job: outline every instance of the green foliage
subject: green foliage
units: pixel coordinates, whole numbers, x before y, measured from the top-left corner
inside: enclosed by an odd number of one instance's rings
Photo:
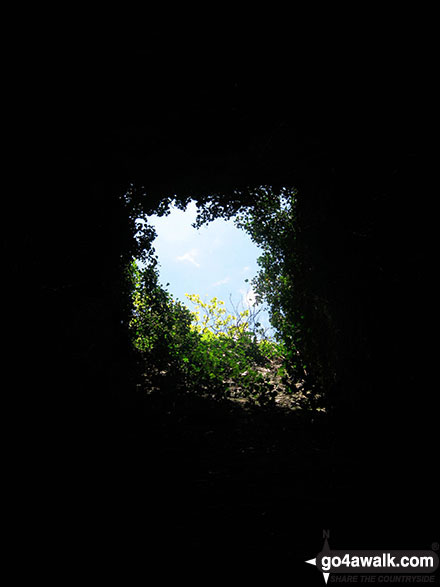
[[[191,368],[201,385],[213,385],[227,395],[243,396],[261,404],[273,402],[276,394],[276,387],[273,380],[275,364],[281,359],[282,347],[274,341],[258,338],[259,331],[250,329],[250,309],[228,315],[224,302],[215,298],[205,304],[197,294],[187,294],[188,299],[195,305],[192,328],[200,335],[199,344],[195,351]]]
[[[184,385],[185,389],[212,394],[216,397],[241,397],[261,405],[273,402],[277,391],[276,377],[278,380],[284,346],[274,341],[259,338],[259,331],[250,329],[249,319],[250,311],[246,310],[232,314],[227,313],[224,302],[216,298],[204,303],[197,294],[187,294],[188,299],[195,305],[192,312],[183,304],[175,300],[158,282],[158,273],[155,264],[151,264],[141,271],[134,261],[129,270],[132,287],[133,310],[130,324],[134,345],[148,363],[150,376],[154,374],[156,382],[161,377]]]
[[[238,227],[246,230],[263,251],[258,260],[260,271],[253,281],[253,286],[259,300],[263,300],[269,305],[270,319],[276,331],[277,338],[283,342],[285,350],[285,367],[291,381],[302,381],[315,398],[320,398],[323,389],[327,389],[333,384],[334,368],[331,347],[331,342],[335,330],[325,297],[314,289],[312,269],[313,263],[304,245],[304,240],[298,215],[297,194],[295,189],[280,188],[277,192],[270,187],[262,186],[252,191],[252,203],[241,210],[235,221]]]
[[[250,326],[247,320],[251,311],[245,310],[234,315],[228,314],[224,302],[216,297],[212,298],[209,302],[203,302],[198,294],[186,294],[186,297],[194,304],[196,308],[192,313],[194,321],[194,329],[198,332],[204,334],[210,333],[219,336],[226,335],[232,338],[238,337],[246,332]]]
[[[270,319],[278,344],[282,345],[285,383],[294,393],[296,384],[301,384],[311,397],[320,401],[323,390],[331,388],[336,378],[336,363],[333,350],[337,345],[332,343],[337,335],[337,330],[326,292],[316,287],[314,270],[315,260],[307,244],[309,239],[304,234],[308,228],[304,226],[299,214],[297,191],[293,188],[274,189],[270,186],[262,186],[252,189],[248,189],[241,205],[229,208],[219,208],[206,202],[199,213],[197,222],[199,226],[218,217],[233,218],[237,227],[246,231],[263,252],[258,260],[260,271],[251,283],[259,303],[264,302],[268,305]]]
[[[266,185],[249,191],[247,202],[241,206],[228,208],[211,205],[209,201],[201,204],[196,225],[200,225],[217,217],[233,217],[238,228],[245,230],[263,251],[258,260],[260,271],[251,283],[259,304],[264,301],[268,306],[271,323],[275,331],[275,340],[266,339],[253,309],[227,311],[225,303],[215,298],[205,303],[197,294],[188,294],[187,298],[193,305],[192,312],[159,286],[155,259],[150,256],[149,267],[135,277],[132,327],[135,345],[160,372],[175,373],[187,388],[200,390],[220,396],[225,395],[243,397],[261,403],[273,401],[281,382],[282,389],[295,395],[299,384],[318,408],[324,390],[330,389],[336,379],[336,362],[332,343],[337,335],[334,316],[330,310],[331,305],[324,292],[314,287],[313,257],[308,249],[303,227],[299,218],[297,195],[296,189],[281,188],[276,191]]]
[[[133,260],[129,270],[132,287],[132,315],[130,325],[134,345],[157,370],[178,370],[181,362],[188,357],[189,350],[195,337],[190,327],[192,320],[191,313],[182,303],[175,301],[169,293],[159,285],[157,268],[153,263],[141,271]]]
[[[294,343],[293,330],[297,334],[299,323],[297,312],[292,314],[292,308],[291,299],[294,288],[294,277],[290,269],[298,263],[295,247],[296,235],[295,190],[281,189],[279,193],[275,193],[271,188],[261,187],[254,191],[254,204],[243,210],[235,219],[236,225],[249,233],[252,239],[263,251],[258,260],[260,270],[258,276],[252,282],[259,299],[268,302],[271,321],[276,330],[281,338],[290,344]]]

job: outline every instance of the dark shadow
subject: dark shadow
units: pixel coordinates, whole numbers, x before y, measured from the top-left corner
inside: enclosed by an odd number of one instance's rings
[[[341,545],[363,548],[428,548],[438,537],[434,532],[438,406],[434,354],[437,312],[434,292],[436,224],[428,138],[431,116],[418,66],[405,62],[391,80],[379,70],[366,81],[324,68],[323,77],[304,74],[300,92],[292,90],[290,68],[279,75],[265,71],[266,92],[261,91],[262,72],[246,79],[233,69],[185,76],[178,56],[165,66],[152,64],[158,53],[119,54],[101,62],[97,78],[89,55],[65,54],[61,70],[55,62],[38,69],[28,61],[28,73],[43,90],[22,121],[25,140],[20,137],[19,184],[12,200],[5,235],[9,248],[7,282],[14,291],[8,345],[19,353],[9,364],[18,414],[13,443],[20,449],[19,467],[26,473],[17,490],[31,545],[38,545],[43,529],[48,530],[47,558],[38,562],[44,568],[56,559],[64,577],[66,569],[91,563],[96,576],[139,568],[147,575],[156,564],[166,578],[172,570],[197,582],[238,567],[245,575],[302,573],[302,562],[320,551],[323,528],[329,527]],[[156,210],[165,193],[178,198],[215,196],[219,204],[235,203],[240,188],[244,205],[248,185],[294,185],[298,190],[303,253],[310,270],[306,291],[327,302],[335,327],[333,343],[340,377],[333,393],[335,410],[326,421],[281,411],[253,412],[192,396],[139,394],[139,370],[127,333],[128,301],[123,271],[134,252],[132,220],[120,196],[132,181],[143,188],[138,205],[148,214]],[[322,84],[335,89],[322,103]],[[149,63],[149,76],[139,74]],[[420,83],[407,84],[408,76]]]

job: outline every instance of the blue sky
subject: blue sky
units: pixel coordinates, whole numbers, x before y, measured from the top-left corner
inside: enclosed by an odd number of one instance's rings
[[[229,299],[231,294],[234,304],[239,304],[241,310],[254,303],[254,296],[250,281],[258,271],[257,259],[261,251],[244,231],[237,229],[232,221],[218,219],[197,230],[190,225],[195,221],[197,211],[195,203],[190,202],[185,212],[172,206],[170,215],[162,217],[154,216],[149,217],[149,223],[155,227],[158,235],[153,244],[159,259],[160,282],[165,286],[169,282],[168,290],[175,298],[180,300],[192,308],[191,302],[186,299],[185,293],[197,293],[205,302],[215,297],[224,301],[230,311]],[[259,319],[265,327],[269,326],[267,314],[263,312]]]

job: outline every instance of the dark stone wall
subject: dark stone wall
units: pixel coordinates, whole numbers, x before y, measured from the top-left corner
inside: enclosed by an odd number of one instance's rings
[[[9,165],[3,238],[6,246],[5,290],[10,293],[5,312],[8,339],[6,399],[13,399],[13,447],[22,449],[14,467],[26,478],[16,488],[34,545],[50,515],[51,548],[67,560],[64,544],[53,544],[72,529],[68,542],[74,552],[83,539],[93,552],[95,537],[80,535],[92,528],[113,554],[115,502],[125,532],[136,526],[124,518],[126,508],[134,520],[143,500],[131,503],[131,465],[144,473],[149,470],[140,451],[132,458],[133,430],[142,430],[143,421],[136,391],[136,372],[125,332],[126,313],[122,270],[132,245],[129,221],[120,197],[131,181],[145,187],[145,208],[152,211],[164,196],[233,198],[234,189],[263,184],[297,187],[302,245],[311,269],[307,288],[327,305],[335,328],[330,342],[338,375],[334,429],[343,431],[339,442],[362,454],[370,470],[395,480],[396,491],[403,491],[399,476],[405,473],[404,496],[428,494],[427,478],[437,447],[436,330],[436,197],[434,181],[432,75],[428,46],[406,42],[386,53],[367,43],[355,52],[350,44],[339,53],[309,43],[273,54],[264,45],[241,54],[222,45],[213,53],[183,51],[182,47],[136,51],[78,49],[28,47],[13,69],[13,106],[4,110],[13,126],[8,148],[14,163]],[[151,513],[144,505],[144,522]],[[373,492],[385,489],[372,483]],[[113,530],[103,537],[102,527]]]
[[[217,193],[219,201],[231,198],[234,189],[266,183],[276,186],[293,185],[299,189],[299,211],[303,243],[312,267],[308,287],[329,304],[335,324],[335,359],[341,374],[343,403],[356,409],[378,412],[370,398],[381,398],[381,405],[395,409],[395,393],[407,407],[427,353],[427,324],[430,320],[429,279],[434,232],[432,190],[428,178],[432,162],[429,139],[431,122],[428,65],[404,53],[398,57],[361,54],[355,63],[341,61],[333,68],[323,55],[303,59],[265,60],[252,72],[240,57],[221,52],[195,67],[195,54],[173,51],[166,55],[154,50],[101,54],[76,52],[26,57],[23,74],[28,92],[21,95],[22,119],[15,137],[19,156],[19,196],[13,196],[9,245],[16,250],[14,272],[27,284],[22,297],[33,300],[34,332],[51,364],[50,370],[43,367],[44,376],[55,375],[56,387],[65,375],[72,388],[86,387],[85,395],[90,399],[102,381],[113,380],[112,367],[124,346],[121,268],[130,248],[130,228],[120,197],[132,180],[146,189],[145,208],[151,211],[164,196],[201,197]],[[48,363],[37,358],[36,369]]]

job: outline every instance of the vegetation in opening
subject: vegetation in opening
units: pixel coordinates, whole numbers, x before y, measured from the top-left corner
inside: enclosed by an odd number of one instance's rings
[[[307,405],[317,409],[320,398],[308,365],[308,349],[304,342],[305,320],[302,303],[295,303],[295,280],[300,278],[301,272],[296,250],[296,191],[284,188],[277,192],[267,186],[254,190],[252,204],[232,211],[216,208],[215,214],[207,201],[200,207],[196,225],[200,226],[216,217],[233,218],[237,227],[245,230],[264,252],[258,260],[260,271],[252,281],[258,303],[265,302],[269,305],[270,320],[276,331],[275,339],[267,338],[258,321],[258,311],[253,308],[240,311],[236,308],[229,314],[224,301],[214,298],[205,303],[198,294],[186,294],[193,311],[177,300],[159,283],[157,260],[150,254],[149,261],[141,270],[134,260],[129,269],[133,305],[130,326],[134,345],[148,366],[147,385],[152,389],[165,387],[210,394],[220,398],[230,397],[245,399],[263,406],[287,397],[289,405]]]
[[[212,395],[219,399],[227,397],[243,398],[260,405],[273,403],[277,395],[285,385],[283,363],[284,348],[282,343],[263,338],[257,323],[252,324],[250,311],[246,310],[235,315],[226,313],[225,302],[214,298],[209,302],[203,302],[198,294],[189,294],[188,299],[195,305],[192,312],[182,303],[175,300],[158,282],[158,273],[155,267],[140,269],[134,261],[129,269],[133,290],[133,311],[130,325],[134,345],[148,365],[147,384],[150,388],[162,388],[172,386],[174,390],[195,391]]]

